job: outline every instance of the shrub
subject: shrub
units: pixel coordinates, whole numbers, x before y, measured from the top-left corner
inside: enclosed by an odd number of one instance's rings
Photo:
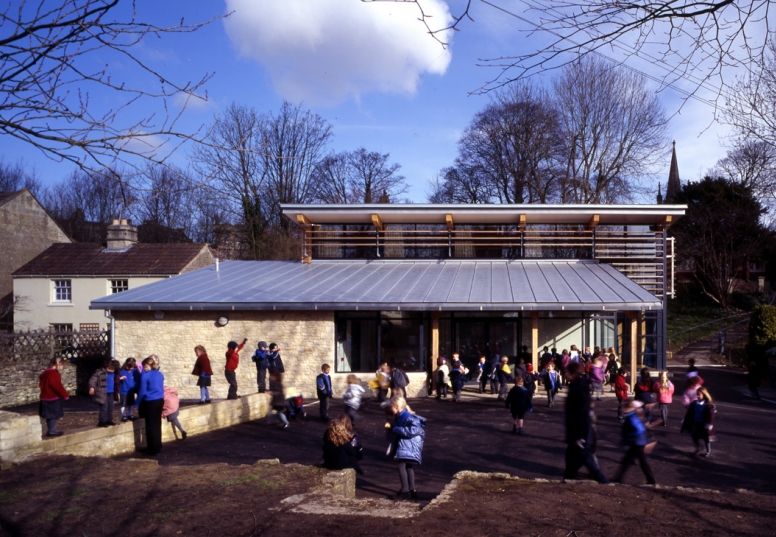
[[[755,307],[750,318],[747,350],[751,357],[761,358],[766,350],[776,345],[776,307],[762,304]]]

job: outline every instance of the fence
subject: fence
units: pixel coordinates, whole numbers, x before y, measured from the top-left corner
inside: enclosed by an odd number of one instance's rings
[[[86,393],[89,378],[109,353],[109,333],[104,331],[77,331],[57,332],[50,330],[8,333],[0,333],[0,408],[37,401],[39,397],[38,374],[46,368],[53,354],[60,354],[66,357],[70,363],[63,373],[63,384],[70,393]]]

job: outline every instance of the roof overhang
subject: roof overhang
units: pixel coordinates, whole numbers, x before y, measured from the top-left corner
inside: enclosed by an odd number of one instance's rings
[[[687,205],[568,205],[434,204],[376,204],[356,205],[316,204],[281,204],[284,215],[296,223],[304,222],[308,225],[373,225],[373,215],[378,217],[383,225],[396,224],[432,224],[445,225],[449,222],[466,225],[488,224],[499,225],[535,225],[546,224],[589,225],[593,220],[598,225],[640,225],[667,226],[676,222],[686,211]]]
[[[313,310],[326,311],[632,311],[658,310],[663,308],[662,301],[610,266],[589,261],[317,261],[310,263],[287,261],[231,261],[222,263],[218,270],[212,266],[92,301],[90,309],[161,311]]]

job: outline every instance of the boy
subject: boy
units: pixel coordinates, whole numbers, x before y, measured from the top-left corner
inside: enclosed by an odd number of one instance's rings
[[[328,409],[329,407],[329,401],[333,395],[331,380],[329,373],[330,372],[330,368],[329,364],[323,364],[321,369],[322,373],[317,376],[316,382],[317,394],[320,404],[319,408],[320,412],[320,419],[323,421],[329,421]]]
[[[268,344],[264,341],[258,341],[257,349],[252,357],[252,361],[256,364],[257,372],[257,377],[258,393],[264,393],[266,389],[266,374],[269,360],[268,357]]]
[[[246,337],[239,345],[234,341],[230,341],[228,344],[228,349],[226,353],[225,375],[226,379],[229,384],[227,399],[238,399],[237,391],[238,387],[236,377],[236,370],[239,365],[239,353],[247,341]]]
[[[92,376],[89,381],[89,394],[99,406],[99,410],[98,427],[108,427],[116,424],[113,420],[115,380],[115,372],[120,366],[119,362],[108,357],[104,362],[103,367],[97,370]]]

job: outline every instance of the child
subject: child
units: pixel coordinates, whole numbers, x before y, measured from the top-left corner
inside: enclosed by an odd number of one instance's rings
[[[268,365],[269,369],[274,369],[281,373],[284,373],[284,366],[280,354],[281,349],[275,342],[269,344]]]
[[[328,414],[329,402],[333,395],[331,380],[329,374],[330,368],[329,364],[323,364],[321,369],[322,373],[317,376],[316,383],[317,394],[319,401],[320,421],[327,421],[330,419]]]
[[[359,380],[355,374],[349,374],[347,378],[348,387],[346,391],[343,395],[343,399],[345,403],[345,413],[350,419],[353,426],[356,420],[360,419],[360,417],[356,411],[360,408],[362,395],[365,390],[360,384]]]
[[[298,418],[302,418],[307,422],[307,414],[304,408],[304,398],[302,394],[300,394],[297,396],[289,397],[287,400],[287,406],[288,416],[295,419]]]
[[[597,356],[591,364],[589,372],[589,378],[592,388],[593,395],[596,395],[596,401],[600,401],[603,395],[604,370],[601,364],[601,359]]]
[[[437,392],[436,399],[445,398],[447,397],[448,384],[450,381],[449,375],[450,371],[445,357],[439,357],[437,372],[436,371],[437,379]]]
[[[113,420],[114,401],[113,394],[115,387],[115,373],[119,366],[119,362],[108,357],[104,362],[103,367],[99,369],[93,374],[88,383],[89,389],[89,394],[99,406],[99,410],[98,427],[108,427],[116,424]]]
[[[388,390],[390,386],[390,368],[387,362],[381,363],[379,368],[376,372],[376,388],[378,391],[378,401],[383,404],[387,399]]]
[[[554,398],[559,389],[560,383],[560,375],[555,370],[555,365],[551,361],[547,366],[547,370],[542,374],[544,386],[547,394],[548,404],[550,408],[554,406]]]
[[[272,398],[272,408],[275,412],[281,423],[281,428],[285,429],[290,424],[285,414],[286,408],[283,381],[283,373],[275,369],[270,369],[269,374],[269,387]]]
[[[324,435],[323,452],[324,468],[332,470],[340,470],[352,467],[358,473],[363,475],[364,473],[358,461],[362,458],[363,448],[352,429],[352,422],[344,415],[331,420]]]
[[[230,341],[227,346],[225,369],[225,376],[229,385],[227,399],[237,399],[238,397],[237,393],[238,387],[236,377],[236,370],[239,365],[239,353],[247,341],[247,337],[239,345],[234,341]]]
[[[505,400],[509,389],[509,383],[513,381],[514,377],[508,365],[508,357],[503,355],[500,359],[499,366],[497,372],[498,380],[500,385],[498,399],[501,400]]]
[[[479,385],[478,393],[482,394],[485,392],[485,388],[488,380],[487,369],[486,357],[484,355],[479,357],[479,362],[477,365],[478,372],[477,381]]]
[[[611,394],[615,392],[615,382],[617,374],[619,370],[619,364],[613,347],[609,347],[608,352],[609,352],[608,361],[606,365],[606,371],[608,382],[611,386],[610,390]]]
[[[620,423],[624,423],[624,402],[628,399],[629,387],[626,378],[629,372],[628,368],[622,367],[617,374],[614,385],[615,389],[615,394],[618,401],[618,419]]]
[[[394,418],[393,424],[386,422],[386,430],[392,440],[389,454],[393,456],[397,463],[401,485],[401,489],[394,498],[398,500],[413,499],[417,498],[414,480],[414,465],[420,465],[424,441],[426,420],[412,412],[403,397],[394,396],[390,401],[390,410]]]
[[[252,361],[256,364],[257,372],[257,379],[258,393],[264,393],[266,386],[266,373],[269,363],[269,357],[268,346],[265,341],[259,341],[257,345],[257,349],[252,357]]]
[[[121,421],[134,420],[132,408],[135,397],[135,377],[134,372],[136,368],[136,360],[132,357],[128,357],[125,361],[119,373],[119,379],[120,383],[119,390],[119,404],[121,411]]]
[[[180,403],[178,393],[176,389],[168,386],[164,386],[164,400],[162,412],[162,418],[165,418],[173,424],[173,432],[176,427],[181,433],[181,440],[186,440],[187,436],[187,432],[183,430],[182,426],[178,418],[179,414],[179,405]]]
[[[696,400],[692,402],[689,406],[681,427],[681,432],[690,431],[696,450],[696,455],[704,454],[705,457],[711,457],[711,442],[716,440],[716,433],[714,430],[714,415],[716,412],[716,408],[710,395],[706,388],[700,387],[696,393]],[[705,454],[698,444],[702,440],[706,447]]]
[[[646,457],[645,448],[649,442],[645,425],[642,420],[637,411],[637,406],[640,406],[640,402],[635,402],[627,398],[623,403],[624,417],[622,432],[622,440],[627,449],[619,470],[613,481],[620,483],[629,466],[637,459],[646,478],[648,484],[654,485],[656,482]]]
[[[667,371],[661,371],[659,375],[659,380],[653,384],[653,391],[657,397],[662,419],[662,424],[665,428],[667,424],[668,410],[668,405],[672,403],[672,396],[674,392],[674,386],[668,379],[668,375]]]
[[[524,375],[524,385],[528,391],[531,402],[530,406],[532,409],[532,400],[537,388],[536,382],[540,377],[540,375],[534,373],[533,369],[533,365],[529,363],[530,364],[526,364],[526,372]]]
[[[213,374],[208,356],[206,350],[201,344],[195,347],[194,351],[197,357],[192,374],[198,377],[197,384],[200,388],[201,398],[199,404],[209,404],[211,401],[208,388],[211,384],[211,378]]]
[[[532,411],[532,402],[528,390],[524,387],[525,382],[522,376],[515,377],[515,385],[508,393],[505,404],[506,408],[510,409],[513,420],[512,434],[523,434],[523,430],[524,416],[527,411]]]
[[[460,402],[460,396],[466,381],[465,369],[460,360],[455,360],[454,358],[453,367],[449,376],[452,387],[453,395],[453,402]],[[457,356],[455,353],[453,356]]]
[[[62,418],[64,414],[62,408],[61,399],[68,400],[69,396],[62,384],[61,377],[61,373],[64,369],[66,362],[66,358],[56,355],[50,360],[49,367],[42,372],[39,376],[40,399],[39,416],[46,420],[47,428],[47,436],[52,437],[60,436],[64,434],[62,431],[58,431],[56,427],[58,420]]]

